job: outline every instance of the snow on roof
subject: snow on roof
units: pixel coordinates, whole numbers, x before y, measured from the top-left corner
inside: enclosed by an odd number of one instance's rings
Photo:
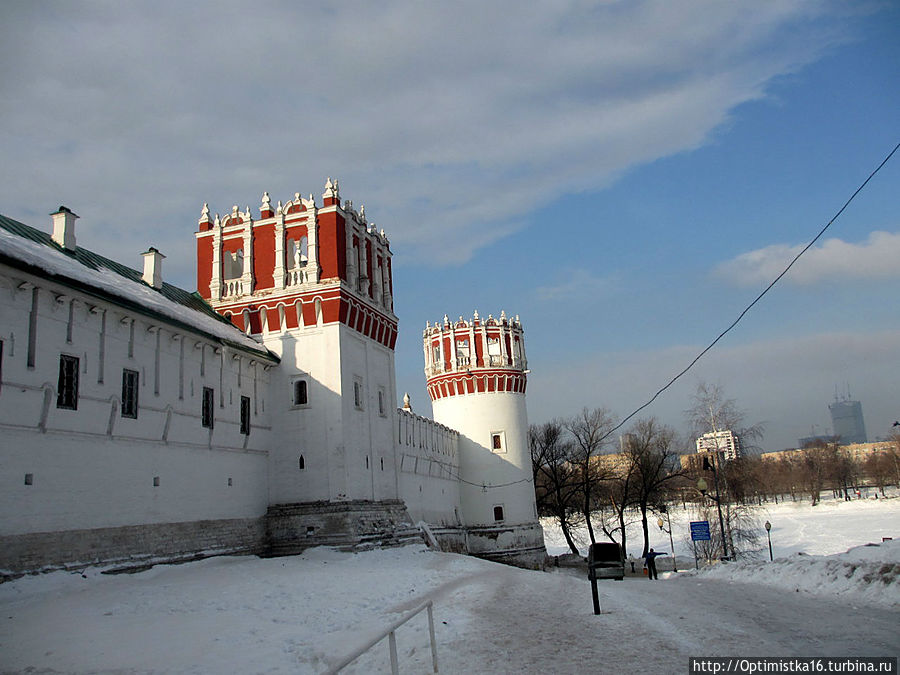
[[[277,357],[215,312],[200,296],[167,283],[158,291],[142,281],[142,273],[80,247],[71,252],[56,245],[49,234],[0,215],[0,258],[26,265],[50,277],[57,277],[59,281],[104,296],[142,312],[153,314],[188,327],[240,349],[251,351],[264,358],[277,361]]]

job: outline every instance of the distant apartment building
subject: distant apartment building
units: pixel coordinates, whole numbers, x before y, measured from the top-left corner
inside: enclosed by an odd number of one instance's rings
[[[723,460],[728,461],[736,459],[743,455],[743,450],[740,437],[731,430],[720,430],[722,431],[709,432],[696,439],[696,447],[697,453],[715,452],[720,453]]]
[[[857,401],[846,400],[837,400],[829,406],[832,422],[833,432],[840,440],[842,444],[866,443],[867,439],[861,403]]]

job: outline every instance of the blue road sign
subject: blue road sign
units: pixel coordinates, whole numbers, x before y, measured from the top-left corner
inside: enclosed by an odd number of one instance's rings
[[[709,541],[711,538],[710,534],[709,521],[692,521],[690,524],[691,537],[692,541]]]

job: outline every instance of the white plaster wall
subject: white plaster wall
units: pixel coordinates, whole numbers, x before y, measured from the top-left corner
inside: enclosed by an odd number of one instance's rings
[[[396,456],[392,430],[393,403],[396,399],[393,352],[343,325],[335,323],[323,326],[303,328],[266,336],[265,345],[282,358],[281,364],[273,373],[272,406],[274,427],[271,450],[270,501],[274,504],[324,500],[339,501],[354,499],[375,500],[397,499]],[[308,380],[308,405],[293,406],[293,383],[300,376]],[[360,408],[354,404],[354,383],[357,377],[362,386]],[[384,392],[384,414],[378,408],[378,388]],[[299,469],[299,456],[304,456],[304,469]]]
[[[272,387],[270,397],[273,431],[270,453],[270,504],[328,500],[345,491],[344,481],[341,409],[340,344],[338,325],[304,328],[268,335],[264,341],[265,346],[281,357],[281,364],[272,371]],[[293,406],[293,383],[299,376],[307,380],[308,402],[305,406]],[[304,458],[304,469],[300,468],[299,458]]]
[[[2,267],[0,277],[0,338],[3,342],[2,381],[0,385],[0,451],[4,465],[0,477],[0,531],[6,534],[206,519],[259,517],[267,505],[266,462],[270,423],[264,408],[269,376],[249,355],[223,349],[215,356],[216,341],[55,283]],[[57,409],[56,392],[60,353],[79,357],[78,410]],[[124,367],[140,373],[138,418],[122,418],[119,407]],[[35,367],[26,364],[32,291],[17,289],[24,280],[39,286]],[[203,385],[216,389],[214,429],[201,425],[201,398]],[[240,434],[240,396],[251,400],[251,435]],[[106,314],[106,337],[101,361],[100,328],[104,310]],[[135,323],[133,355],[128,357],[129,325]],[[74,298],[71,342],[66,339],[70,304]],[[156,366],[156,332],[147,331],[152,326],[159,329],[159,378]],[[32,474],[33,485],[25,485],[25,474]],[[153,477],[159,477],[160,487],[153,487]],[[202,354],[206,359],[201,376]]]
[[[434,420],[459,431],[459,461],[461,478],[460,497],[465,525],[472,527],[500,525],[494,520],[493,509],[494,505],[503,505],[505,518],[502,524],[511,525],[536,522],[534,491],[527,434],[528,426],[524,393],[491,392],[446,397],[433,402]],[[491,452],[491,434],[501,431],[505,437],[506,453]],[[497,486],[515,482],[508,487],[489,487],[484,491],[481,486]]]
[[[202,448],[54,433],[41,434],[20,430],[4,432],[4,469],[0,474],[0,535],[159,523],[259,517],[265,514],[267,506],[267,459],[265,453],[236,452]],[[33,485],[25,485],[25,473],[33,476]],[[154,477],[159,477],[159,487],[154,487]]]
[[[460,508],[459,459],[458,449],[459,434],[433,421],[398,409],[396,416],[397,432],[397,452],[399,459],[399,482],[400,496],[406,504],[408,512],[414,522],[422,521],[443,526],[457,526],[463,524]]]

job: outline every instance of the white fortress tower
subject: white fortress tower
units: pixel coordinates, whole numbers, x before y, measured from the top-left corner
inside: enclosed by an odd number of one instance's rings
[[[498,320],[491,316],[482,320],[476,311],[473,319],[452,322],[446,317],[435,325],[426,324],[424,335],[425,372],[435,421],[459,432],[459,457],[461,518],[467,534],[467,547],[470,554],[529,567],[541,566],[546,556],[542,530],[537,517],[529,445],[525,392],[528,373],[523,330],[518,318],[511,320],[503,312]]]

